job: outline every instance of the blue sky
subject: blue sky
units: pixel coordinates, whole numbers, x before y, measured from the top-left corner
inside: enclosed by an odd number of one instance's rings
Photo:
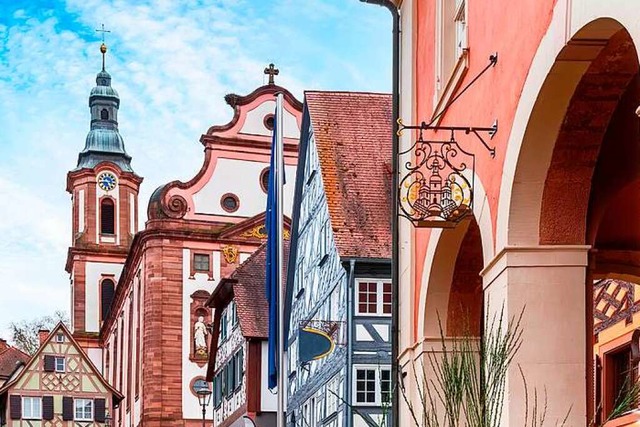
[[[109,49],[106,66],[121,97],[120,129],[137,173],[145,177],[140,195],[141,217],[146,219],[146,206],[150,193],[160,184],[176,179],[189,180],[202,165],[202,148],[197,139],[210,125],[227,123],[232,112],[222,99],[226,93],[246,94],[264,83],[263,68],[271,61],[281,70],[276,82],[290,89],[300,100],[305,89],[390,92],[391,21],[386,9],[349,0],[0,0],[0,216],[0,337],[7,337],[8,322],[49,314],[58,309],[69,310],[69,277],[63,269],[70,240],[70,198],[65,189],[66,172],[73,168],[89,127],[88,95],[100,67],[99,36],[95,31],[103,22],[110,31],[106,39]]]

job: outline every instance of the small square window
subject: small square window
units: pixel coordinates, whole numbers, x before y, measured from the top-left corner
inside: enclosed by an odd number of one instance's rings
[[[36,419],[38,420],[42,418],[42,412],[41,397],[23,397],[22,402],[22,419]]]
[[[65,359],[64,357],[55,357],[55,372],[62,373],[66,372],[65,371],[66,366]]]
[[[74,415],[75,413],[74,420],[77,421],[93,421],[93,400],[89,399],[74,399]]]
[[[210,270],[210,258],[208,254],[194,254],[194,270],[197,272],[209,272]]]
[[[55,341],[58,343],[64,343],[65,341],[64,335],[62,333],[58,333],[55,338]]]

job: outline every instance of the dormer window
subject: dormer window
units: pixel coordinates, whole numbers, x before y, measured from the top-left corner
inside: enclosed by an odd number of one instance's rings
[[[105,108],[103,109],[102,109],[100,114],[101,116],[101,120],[108,120],[109,118],[109,113],[107,109]]]

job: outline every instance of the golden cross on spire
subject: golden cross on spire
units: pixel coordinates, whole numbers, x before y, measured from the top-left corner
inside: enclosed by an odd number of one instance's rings
[[[105,55],[107,51],[107,47],[105,43],[105,33],[109,33],[112,31],[108,30],[105,30],[105,28],[104,24],[101,24],[101,29],[97,29],[94,31],[103,33],[102,34],[102,43],[100,47],[100,50],[102,54],[102,69],[104,72],[105,68]]]
[[[275,67],[273,63],[270,63],[268,67],[264,69],[264,73],[265,75],[269,75],[269,80],[268,84],[271,85],[275,85],[274,79],[274,75],[275,76],[279,74],[279,70]]]

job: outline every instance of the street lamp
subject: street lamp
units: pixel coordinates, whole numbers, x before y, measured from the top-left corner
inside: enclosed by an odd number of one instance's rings
[[[243,416],[244,422],[244,426],[247,427],[257,427],[255,423],[252,418],[246,415]]]
[[[207,382],[202,382],[200,386],[197,390],[196,393],[198,397],[200,405],[202,406],[202,427],[206,427],[206,408],[209,404],[211,400],[212,393],[208,386]]]

